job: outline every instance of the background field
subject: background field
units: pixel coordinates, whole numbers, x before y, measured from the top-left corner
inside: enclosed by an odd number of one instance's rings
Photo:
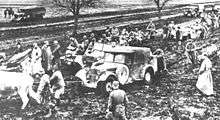
[[[101,1],[105,1],[109,3],[120,4],[136,4],[149,3],[150,0],[103,0]],[[17,4],[15,3],[28,4],[39,3],[42,1],[40,0],[0,0],[0,4]],[[182,3],[186,4],[184,3],[188,3],[203,2],[211,2],[220,1],[218,0],[193,0],[195,1],[191,0],[173,0],[172,4],[173,3],[178,3],[178,4]]]

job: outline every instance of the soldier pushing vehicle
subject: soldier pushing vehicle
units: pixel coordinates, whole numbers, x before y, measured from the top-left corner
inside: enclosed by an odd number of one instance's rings
[[[48,74],[44,74],[41,78],[37,92],[37,93],[40,99],[41,98],[46,96],[41,96],[41,93],[44,92],[43,90],[46,84],[48,84],[48,85],[50,92],[51,93],[53,94],[52,97],[53,98],[55,99],[55,103],[54,104],[51,100],[50,103],[50,105],[49,112],[47,116],[50,116],[52,113],[51,114],[52,110],[53,109],[59,106],[60,104],[60,98],[62,94],[63,96],[65,88],[65,84],[63,76],[60,70],[54,65],[53,68],[52,72],[54,73]]]

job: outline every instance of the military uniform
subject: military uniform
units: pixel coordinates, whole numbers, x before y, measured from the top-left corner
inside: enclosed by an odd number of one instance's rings
[[[185,53],[187,57],[189,62],[191,62],[194,66],[196,62],[196,47],[195,43],[194,43],[190,41],[190,43],[189,41],[186,45],[185,51],[186,49],[186,53]]]
[[[44,116],[46,118],[51,116],[52,115],[52,111],[56,110],[60,104],[60,97],[63,93],[64,95],[65,86],[64,77],[63,79],[62,73],[58,70],[54,72],[50,78],[50,76],[46,74],[41,77],[41,79],[37,92],[37,93],[40,97],[40,95],[44,87],[47,83],[50,85],[50,90],[52,94],[53,92],[54,96],[54,97],[56,101],[56,103],[55,103],[52,101],[51,100],[48,104],[49,110],[48,114]]]
[[[60,97],[63,93],[64,95],[65,84],[64,79],[61,72],[58,70],[54,72],[50,78],[49,75],[46,74],[42,76],[39,84],[37,92],[39,96],[40,94],[41,93],[43,89],[47,82],[48,83],[49,83],[51,87],[51,92],[54,93],[54,97],[57,99],[60,99]]]
[[[113,90],[110,94],[108,104],[108,110],[107,110],[108,112],[106,116],[107,119],[111,119],[116,120],[118,119],[123,120],[127,120],[126,115],[126,109],[125,111],[128,101],[128,99],[124,90],[121,90],[117,88],[118,89]],[[115,80],[113,83],[114,85]]]
[[[42,57],[42,52],[40,48],[37,44],[34,44],[34,47],[31,54],[31,74],[33,75],[37,74],[41,74],[44,72],[41,62],[42,60],[41,55]]]
[[[48,42],[46,41],[44,45],[42,47],[42,66],[47,74],[49,71],[51,71],[52,65],[52,61],[53,57],[51,49]]]
[[[61,53],[60,46],[58,42],[56,41],[54,41],[54,47],[52,51],[53,57],[52,64],[58,67],[59,69],[61,66],[61,59],[60,61]]]

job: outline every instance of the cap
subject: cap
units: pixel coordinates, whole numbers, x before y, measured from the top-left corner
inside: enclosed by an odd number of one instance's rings
[[[88,37],[85,35],[82,37],[85,39]]]
[[[49,45],[49,42],[48,41],[44,41],[44,44]]]
[[[198,60],[200,61],[204,59],[205,59],[205,55],[203,54],[202,54],[198,56]]]
[[[73,41],[77,39],[73,37],[70,37],[70,41],[71,40]]]
[[[52,43],[57,44],[58,44],[58,40],[57,42],[56,40]]]
[[[17,45],[21,45],[21,42],[17,42]]]
[[[36,47],[37,45],[37,43],[33,43],[33,46]]]

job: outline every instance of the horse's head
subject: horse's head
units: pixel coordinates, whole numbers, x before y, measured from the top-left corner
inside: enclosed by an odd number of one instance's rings
[[[22,61],[19,66],[20,71],[27,74],[31,75],[31,68],[30,61],[30,57],[28,57]]]

